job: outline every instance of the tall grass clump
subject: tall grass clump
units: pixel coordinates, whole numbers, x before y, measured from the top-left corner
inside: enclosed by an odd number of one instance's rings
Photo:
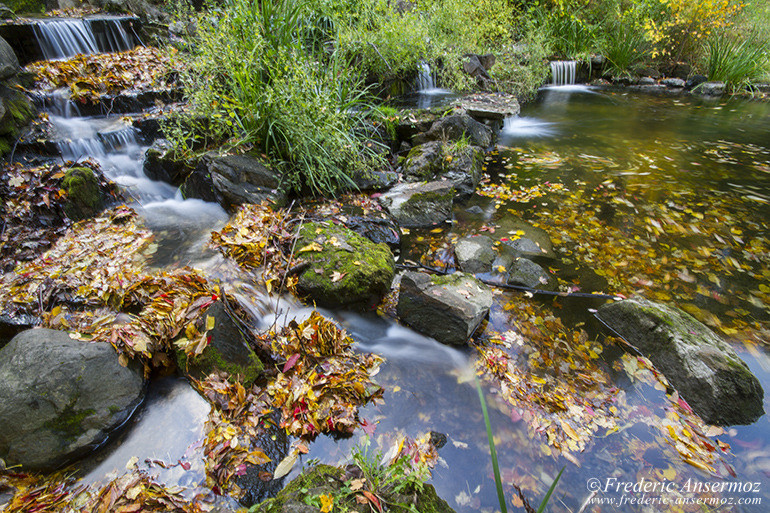
[[[643,30],[631,22],[619,20],[606,27],[603,39],[600,45],[601,52],[607,60],[610,72],[615,76],[630,75],[634,67],[643,63],[649,58],[651,49]]]
[[[753,34],[741,37],[736,37],[723,32],[714,35],[707,40],[705,46],[705,69],[709,80],[723,82],[734,90],[748,86],[754,81],[764,78],[770,68],[770,43],[766,40],[760,38]]]
[[[207,120],[206,134],[235,146],[252,146],[268,156],[282,172],[284,185],[295,190],[321,194],[331,193],[344,186],[353,186],[349,174],[353,167],[372,157],[357,134],[368,105],[362,82],[339,53],[329,48],[334,36],[334,24],[330,19],[310,10],[302,0],[226,0],[221,8],[202,13],[197,19],[197,32],[189,51],[184,57],[186,66],[182,79],[191,107],[190,118]],[[195,143],[172,130],[171,135],[182,149],[189,149]]]

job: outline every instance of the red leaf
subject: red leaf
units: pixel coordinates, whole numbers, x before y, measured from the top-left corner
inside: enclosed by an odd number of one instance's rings
[[[299,358],[300,357],[299,353],[293,355],[289,358],[285,364],[282,372],[285,373],[289,370],[295,365]]]

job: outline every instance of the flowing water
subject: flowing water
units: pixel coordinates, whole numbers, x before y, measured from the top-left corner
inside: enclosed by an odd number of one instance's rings
[[[770,368],[763,329],[768,318],[768,236],[766,222],[770,200],[770,105],[745,101],[710,102],[684,97],[676,99],[592,90],[584,87],[544,89],[537,102],[524,107],[521,118],[507,120],[487,167],[495,182],[510,184],[509,191],[523,191],[518,200],[477,196],[456,208],[454,223],[442,232],[414,230],[405,237],[402,258],[452,264],[447,240],[465,234],[484,233],[514,214],[538,225],[550,233],[561,258],[583,269],[592,268],[621,293],[640,292],[681,305],[688,304],[715,328],[726,328],[730,341],[770,391]],[[506,496],[516,504],[512,483],[520,486],[536,505],[561,467],[567,466],[548,510],[577,512],[591,492],[588,479],[636,483],[644,479],[674,483],[723,481],[686,463],[655,423],[662,423],[672,409],[665,395],[651,384],[636,383],[625,374],[619,350],[605,340],[588,309],[598,307],[598,301],[530,299],[512,291],[497,293],[487,330],[511,333],[526,352],[529,342],[515,335],[527,323],[513,313],[535,316],[550,311],[563,318],[567,332],[583,325],[590,337],[607,346],[596,364],[625,395],[625,411],[640,415],[640,421],[629,415],[613,432],[599,431],[582,452],[572,451],[569,460],[550,447],[543,429],[533,429],[531,414],[509,403],[492,382],[485,381]],[[448,435],[431,482],[456,511],[495,511],[497,502],[485,429],[473,380],[477,350],[449,348],[388,320],[339,312],[327,312],[352,334],[360,350],[378,353],[387,359],[377,379],[386,387],[385,404],[365,408],[360,416],[377,424],[375,439],[384,450],[401,434],[417,437],[431,431]],[[228,216],[216,205],[180,198],[175,188],[145,178],[140,165],[146,148],[138,143],[133,130],[115,117],[82,118],[71,108],[51,112],[64,158],[94,158],[133,198],[160,241],[155,266],[193,264],[225,282],[266,326],[310,311],[290,299],[277,304],[257,289],[240,283],[233,268],[205,248],[208,231],[219,228]],[[167,482],[193,488],[202,482],[199,448],[207,407],[184,381],[155,382],[147,402],[118,442],[108,445],[85,479],[91,483],[123,468],[131,456],[175,462],[184,459],[193,463],[189,472],[179,467],[156,472]],[[729,427],[718,439],[732,448],[724,458],[738,476],[725,482],[757,482],[760,491],[705,496],[770,499],[770,429],[766,415],[753,425]],[[332,463],[344,463],[360,436],[344,440],[319,437],[306,457]],[[686,252],[688,245],[711,247],[715,241],[722,246],[715,259]],[[647,511],[642,505],[596,506],[602,511]],[[669,218],[680,225],[683,232],[671,237],[662,228]],[[760,505],[723,508],[727,511],[765,511]],[[420,96],[433,98],[428,88]],[[686,213],[693,222],[680,221]]]
[[[576,81],[577,61],[551,61],[550,64],[552,75],[552,84],[559,86],[569,85],[573,85]]]

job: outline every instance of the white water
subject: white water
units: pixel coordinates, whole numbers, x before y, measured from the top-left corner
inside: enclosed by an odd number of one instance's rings
[[[553,136],[557,133],[553,123],[543,121],[536,118],[520,116],[509,116],[504,119],[503,127],[500,133],[501,137],[510,137],[515,138],[520,137],[524,138],[545,137]]]
[[[34,31],[44,56],[48,60],[64,59],[80,54],[91,54],[99,52],[114,52],[127,50],[133,47],[133,38],[126,32],[120,19],[101,18],[97,20],[75,19],[54,19],[40,20],[34,24]],[[104,26],[105,32],[95,36],[92,25],[98,23]]]
[[[550,63],[552,74],[552,84],[559,86],[571,85],[575,84],[576,78],[576,71],[577,65],[576,61],[551,61]]]

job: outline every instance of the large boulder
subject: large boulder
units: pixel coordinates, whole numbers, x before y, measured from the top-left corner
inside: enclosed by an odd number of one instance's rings
[[[432,182],[402,183],[397,185],[379,198],[380,203],[384,206],[401,227],[411,228],[425,227],[444,222],[451,217],[455,191],[452,183],[448,181],[434,181]]]
[[[48,470],[58,467],[104,443],[113,430],[125,423],[143,399],[145,384],[141,365],[122,367],[112,346],[106,343],[87,343],[74,340],[65,332],[47,329],[34,329],[19,333],[0,352],[0,457],[10,465],[21,465],[26,470]]]
[[[162,139],[158,139],[149,147],[145,153],[143,168],[145,174],[151,179],[165,182],[175,186],[180,186],[188,175],[192,172],[195,166],[185,159],[178,157],[175,153],[173,146],[168,140]]]
[[[183,196],[203,199],[210,202],[213,198],[227,210],[234,211],[241,204],[256,204],[266,201],[279,205],[285,204],[287,194],[281,187],[281,174],[267,167],[258,159],[249,155],[206,155],[181,186]]]
[[[103,199],[99,181],[93,170],[86,167],[74,167],[67,171],[62,181],[62,187],[67,193],[67,198],[64,208],[65,212],[70,219],[77,221],[96,216],[103,209]]]
[[[350,307],[362,309],[372,308],[388,292],[395,273],[395,264],[393,256],[387,245],[375,243],[344,226],[328,222],[311,222],[302,226],[296,245],[298,257],[305,262],[299,276],[297,287],[299,293],[308,297],[319,305],[329,307]]]
[[[750,424],[763,415],[763,390],[758,380],[730,346],[713,333],[710,329],[686,313],[676,308],[639,298],[632,298],[602,306],[597,313],[600,320],[606,324],[651,360],[690,405],[707,423],[719,425]]]
[[[444,117],[434,122],[430,129],[420,137],[414,137],[415,143],[421,143],[431,141],[458,141],[462,139],[467,140],[469,144],[486,148],[490,146],[492,141],[492,130],[487,126],[475,120],[467,114],[463,113]]]
[[[263,363],[249,346],[248,342],[222,301],[217,301],[209,307],[199,321],[201,330],[208,321],[208,317],[213,318],[214,326],[208,333],[210,339],[208,344],[200,355],[190,358],[181,349],[177,353],[177,362],[180,369],[184,371],[187,375],[196,379],[202,379],[216,371],[223,371],[228,373],[231,379],[236,380],[248,387],[263,373]]]
[[[5,80],[14,76],[19,72],[20,68],[18,58],[11,47],[6,40],[0,37],[0,80]]]
[[[460,273],[443,276],[437,276],[414,272],[407,272],[402,276],[397,307],[398,317],[417,331],[433,338],[440,342],[451,345],[465,345],[489,312],[492,302],[492,293],[489,287],[472,276]]]

